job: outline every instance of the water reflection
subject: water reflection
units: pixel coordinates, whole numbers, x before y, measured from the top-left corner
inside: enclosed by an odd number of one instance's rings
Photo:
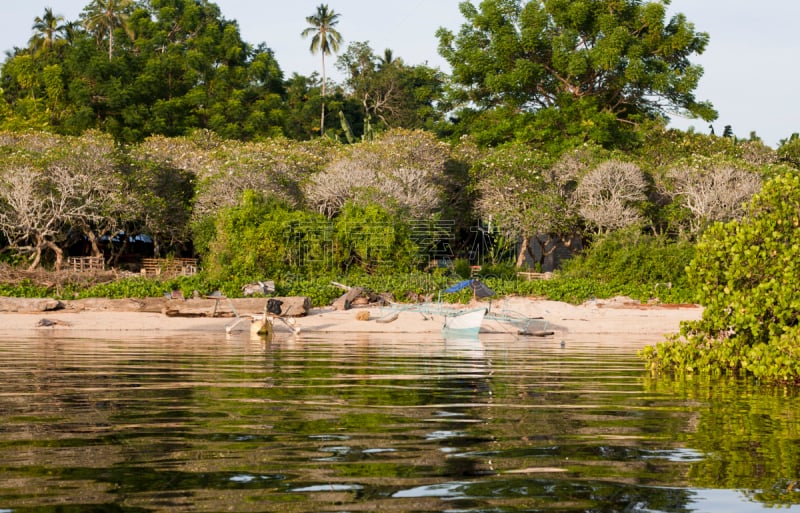
[[[767,506],[792,506],[798,500],[798,400],[794,390],[772,389],[737,380],[697,381],[656,380],[645,374],[629,343],[616,346],[589,340],[552,340],[493,337],[425,340],[384,336],[319,338],[279,337],[266,345],[245,336],[115,340],[44,339],[0,341],[0,512],[111,511],[593,511],[758,511]]]

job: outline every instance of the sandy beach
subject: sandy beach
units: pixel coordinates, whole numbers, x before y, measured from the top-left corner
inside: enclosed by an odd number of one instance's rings
[[[223,334],[237,319],[236,314],[244,319],[230,333],[250,333],[249,317],[264,312],[265,298],[227,300],[197,299],[177,300],[161,298],[116,300],[94,299],[66,301],[0,298],[0,320],[3,336],[38,336],[48,332],[67,336],[106,337],[116,338],[147,335],[171,335],[191,333]],[[503,308],[529,317],[544,317],[556,337],[590,336],[617,339],[624,335],[645,341],[653,341],[678,331],[681,321],[699,319],[703,309],[696,305],[644,305],[626,298],[590,301],[580,305],[522,297],[479,302],[499,313]],[[388,311],[377,307],[364,307],[347,310],[337,310],[328,307],[312,309],[307,315],[293,319],[296,327],[307,336],[330,334],[367,333],[440,334],[442,324],[438,318],[426,320],[417,312],[401,312],[396,320],[386,325],[375,321]],[[514,328],[494,321],[484,321],[481,333],[515,333]],[[175,305],[194,313],[190,316],[168,316],[164,312]],[[281,322],[275,322],[275,332],[291,334],[290,328]],[[365,314],[369,311],[369,320],[360,320]]]

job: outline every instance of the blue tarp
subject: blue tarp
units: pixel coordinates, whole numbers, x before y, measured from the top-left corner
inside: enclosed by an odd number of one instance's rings
[[[470,279],[455,284],[444,290],[445,293],[455,293],[460,291],[466,288],[471,286],[476,280]]]
[[[445,293],[453,293],[458,292],[468,287],[475,293],[476,297],[480,298],[493,296],[495,292],[477,279],[469,279],[455,284],[444,290]]]

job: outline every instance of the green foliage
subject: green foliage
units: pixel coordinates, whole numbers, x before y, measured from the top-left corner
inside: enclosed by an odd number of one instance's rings
[[[412,241],[410,227],[397,216],[374,204],[362,205],[347,203],[333,223],[334,245],[334,259],[337,266],[341,271],[347,272],[353,269],[360,269],[370,274],[383,271],[409,272],[417,262],[418,247]]]
[[[599,239],[580,255],[566,262],[562,270],[562,275],[564,279],[584,278],[603,283],[620,290],[631,290],[635,286],[652,288],[653,292],[664,294],[670,289],[687,290],[688,284],[685,269],[694,256],[694,247],[686,242],[674,242],[662,236],[643,235],[637,228],[629,228],[611,233]]]
[[[788,140],[782,140],[778,149],[777,153],[781,161],[785,162],[794,167],[800,169],[800,134],[796,133],[793,133]]]
[[[398,301],[405,301],[409,298],[415,298],[419,296],[432,296],[436,300],[438,292],[453,283],[461,279],[441,272],[428,273],[418,272],[409,272],[407,273],[393,273],[368,275],[362,274],[352,274],[344,278],[348,284],[356,284],[373,291],[381,293],[385,292],[390,294]]]
[[[308,277],[290,274],[276,281],[276,295],[281,296],[304,296],[310,298],[313,306],[318,307],[329,305],[337,298],[342,295],[342,290],[331,283],[333,281],[351,283],[345,279],[326,274]]]
[[[245,191],[241,205],[222,210],[217,217],[213,239],[208,244],[209,253],[204,258],[206,269],[212,278],[226,278],[234,276],[244,281],[263,280],[301,269],[310,272],[324,263],[323,258],[327,249],[325,245],[331,240],[326,237],[326,221],[323,216],[290,209],[276,200],[269,200],[252,191]]]
[[[353,99],[358,99],[361,107],[359,117],[364,120],[364,128],[360,132],[363,140],[370,140],[372,125],[371,120],[376,120],[376,129],[383,130],[390,128],[431,129],[442,120],[444,112],[436,107],[443,94],[444,77],[441,72],[423,65],[415,66],[407,66],[402,60],[393,57],[391,50],[387,50],[383,57],[376,56],[368,44],[358,42],[349,44],[346,52],[338,58],[337,68],[346,75],[345,84],[349,90]]]
[[[696,458],[688,467],[684,476],[690,486],[705,489],[725,488],[742,490],[749,500],[762,503],[761,508],[790,509],[800,501],[791,478],[786,478],[800,463],[800,453],[794,441],[797,437],[797,417],[798,389],[781,386],[771,386],[753,378],[685,376],[675,379],[659,376],[644,379],[644,392],[653,397],[676,398],[691,409],[692,429],[687,431],[684,419],[674,424],[670,437],[701,454],[715,456]]]
[[[42,29],[57,30],[46,38],[38,37],[32,47],[19,49],[2,65],[3,89],[13,115],[3,123],[8,128],[22,125],[39,127],[76,135],[90,128],[103,129],[121,141],[138,141],[151,134],[182,135],[196,128],[210,128],[223,136],[244,139],[280,135],[284,121],[283,76],[271,50],[262,45],[254,47],[242,41],[236,23],[223,18],[215,3],[180,0],[153,2],[126,0],[109,0],[103,2],[93,1],[84,10],[80,23]],[[40,43],[52,40],[46,50]],[[69,37],[60,38],[61,33],[69,31]]]
[[[542,297],[550,300],[567,302],[573,304],[579,304],[597,298],[607,298],[622,294],[623,292],[605,283],[585,278],[567,278],[557,276],[552,280],[539,280],[498,283],[491,280],[486,282],[500,295],[506,295],[512,293],[528,296]],[[507,288],[510,284],[510,289]]]
[[[517,280],[517,269],[513,262],[498,262],[491,264],[482,266],[478,274],[481,279],[491,278],[495,278],[503,280]]]
[[[95,286],[78,292],[76,298],[77,299],[93,297],[99,297],[113,299],[136,298],[159,297],[172,290],[163,281],[150,279],[139,277],[135,277]]]
[[[471,277],[472,271],[471,266],[469,260],[461,258],[462,259],[456,259],[453,264],[453,269],[454,273],[464,279],[467,279]]]
[[[398,217],[375,205],[358,206],[348,203],[337,218],[330,220],[319,214],[292,209],[273,199],[267,199],[253,191],[246,191],[241,204],[221,211],[215,218],[213,230],[207,221],[197,226],[202,239],[199,249],[208,249],[204,256],[205,268],[213,279],[227,279],[234,277],[242,283],[255,280],[273,279],[289,274],[347,273],[356,270],[368,273],[392,271],[403,272],[411,270],[417,261],[417,246],[413,243],[409,226]]]
[[[49,289],[45,286],[35,283],[30,280],[24,280],[20,283],[15,285],[4,283],[0,283],[0,296],[30,298],[34,298],[47,297]]]
[[[565,140],[573,144],[591,140],[605,146],[623,147],[630,144],[630,128],[645,120],[661,118],[673,109],[708,120],[717,116],[709,103],[695,100],[694,91],[703,72],[701,67],[690,62],[689,57],[704,51],[709,39],[707,34],[698,32],[681,14],[666,20],[665,3],[606,0],[537,1],[507,0],[486,0],[477,7],[468,1],[461,4],[461,11],[466,21],[457,35],[443,28],[438,32],[440,52],[452,67],[454,87],[452,101],[463,106],[459,116],[470,118],[468,126],[475,126],[486,143],[497,144],[515,139],[546,146]],[[501,123],[476,123],[472,116],[496,119]]]
[[[195,291],[202,295],[206,295],[218,290],[228,297],[240,297],[243,283],[233,280],[212,280],[207,273],[202,272],[195,275],[174,277],[168,279],[136,277],[122,279],[85,288],[77,289],[70,287],[65,288],[57,297],[65,299],[71,299],[92,298],[96,297],[112,299],[160,297],[174,291],[181,291],[185,297],[192,297]]]
[[[800,172],[789,172],[768,182],[750,204],[747,216],[740,221],[713,225],[698,243],[696,255],[687,270],[689,283],[696,291],[698,300],[705,308],[701,321],[683,323],[680,336],[644,350],[642,354],[653,370],[709,373],[732,372],[747,372],[761,379],[781,381],[800,381],[796,350],[800,312],[800,286],[797,279],[800,267],[800,203]]]

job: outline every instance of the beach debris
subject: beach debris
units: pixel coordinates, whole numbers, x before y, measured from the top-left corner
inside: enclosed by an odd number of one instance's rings
[[[282,317],[299,317],[306,316],[311,309],[311,299],[306,296],[290,296],[286,297],[279,297],[271,298],[268,302],[273,300],[273,310],[277,311],[276,305],[280,307],[280,313],[275,313],[274,315]]]
[[[362,310],[357,312],[355,318],[359,321],[369,321],[370,319],[370,312],[366,310]]]
[[[242,292],[244,296],[251,296],[257,294],[270,295],[275,293],[276,289],[274,281],[270,280],[271,281],[258,281],[253,283],[249,283],[242,286]]]
[[[267,313],[280,316],[282,313],[282,307],[283,301],[273,298],[271,298],[267,301],[266,308]]]
[[[435,295],[431,293],[432,294],[421,294],[409,291],[406,295],[406,299],[410,302],[415,303],[424,303],[433,301]],[[391,298],[389,298],[387,302],[391,302]]]
[[[66,321],[55,320],[51,319],[43,318],[37,322],[36,327],[44,327],[67,326],[72,326],[72,324]]]
[[[355,307],[384,306],[393,300],[391,294],[379,294],[361,287],[352,287],[336,282],[330,282],[334,286],[346,291],[343,295],[333,301],[332,306],[335,310],[348,310]]]
[[[376,321],[378,323],[389,323],[393,322],[399,318],[399,312],[394,312],[392,314],[378,318]]]
[[[518,334],[522,336],[541,337],[547,337],[552,336],[556,333],[551,330],[535,330],[531,331],[525,330],[518,330]]]
[[[334,301],[332,305],[335,310],[348,310],[351,308],[353,301],[359,297],[365,292],[363,288],[359,287],[353,287],[348,290],[341,296]]]
[[[163,294],[166,299],[175,300],[183,300],[185,299],[183,294],[181,290],[174,290],[170,292],[166,292]]]

